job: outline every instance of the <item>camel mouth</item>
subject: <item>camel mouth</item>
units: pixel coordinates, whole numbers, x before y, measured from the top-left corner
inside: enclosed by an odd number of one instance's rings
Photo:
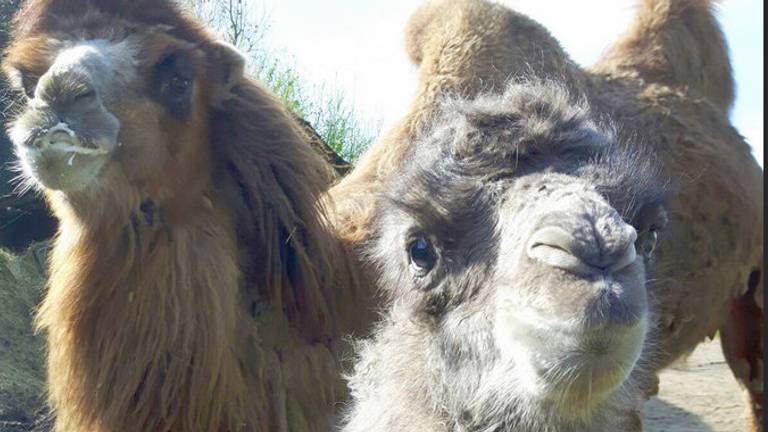
[[[589,336],[538,371],[548,398],[552,400],[559,406],[562,413],[571,418],[589,418],[594,409],[616,392],[626,385],[642,354],[646,333],[644,323],[633,328],[626,334],[618,338],[608,333]]]
[[[61,122],[51,128],[44,131],[33,140],[31,148],[36,151],[43,152],[52,152],[65,153],[71,155],[68,164],[71,166],[76,155],[98,156],[110,154],[109,150],[102,148],[87,140],[81,138],[65,123]]]
[[[28,177],[45,188],[67,192],[81,190],[91,184],[98,176],[112,152],[110,140],[90,140],[77,133],[65,123],[61,122],[52,127],[41,129],[28,140],[25,145],[21,146],[19,155],[24,169]]]

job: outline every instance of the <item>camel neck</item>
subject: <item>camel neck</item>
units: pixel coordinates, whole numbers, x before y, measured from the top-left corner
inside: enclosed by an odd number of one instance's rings
[[[208,430],[211,422],[238,421],[248,409],[239,405],[246,391],[238,363],[239,332],[237,323],[242,314],[238,300],[240,280],[234,231],[228,213],[212,207],[191,218],[184,225],[170,225],[159,219],[153,220],[154,209],[147,203],[143,210],[123,220],[105,221],[103,225],[84,227],[77,221],[64,220],[52,254],[49,292],[38,314],[38,326],[49,332],[50,367],[71,372],[57,375],[51,383],[51,397],[58,406],[81,406],[94,417],[73,419],[72,430],[126,430],[125,418],[136,418],[136,430],[158,430],[165,426],[153,423],[162,419],[180,430]],[[66,425],[66,412],[59,414]],[[210,406],[211,400],[223,406]]]

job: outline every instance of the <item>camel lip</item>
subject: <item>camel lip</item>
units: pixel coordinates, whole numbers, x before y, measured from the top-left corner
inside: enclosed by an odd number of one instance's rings
[[[631,322],[607,322],[594,325],[588,325],[581,321],[570,320],[559,323],[555,321],[546,321],[528,314],[513,313],[504,315],[504,319],[510,332],[504,334],[519,342],[530,343],[535,343],[548,335],[566,341],[570,344],[596,346],[606,346],[621,343],[627,337],[633,339],[638,331],[645,334],[648,323],[648,314],[643,309],[631,317]],[[534,332],[535,336],[531,337],[529,332]],[[606,348],[596,350],[601,351]]]
[[[32,141],[31,149],[41,152],[45,152],[52,151],[62,153],[67,153],[94,156],[110,154],[109,150],[92,145],[89,145],[88,141],[80,138],[66,123],[61,122],[56,125],[48,129],[42,130]]]
[[[77,133],[65,123],[61,122],[51,127],[40,127],[30,134],[30,138],[24,142],[24,146],[18,146],[18,155],[27,176],[46,189],[70,192],[81,190],[86,186],[97,179],[102,168],[109,160],[114,150],[110,147],[111,140],[94,140],[88,139]]]

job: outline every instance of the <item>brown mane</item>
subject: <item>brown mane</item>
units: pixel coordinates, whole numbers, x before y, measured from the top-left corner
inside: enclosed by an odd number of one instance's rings
[[[46,190],[46,198],[61,223],[51,258],[49,289],[38,315],[38,327],[49,333],[49,398],[60,431],[280,430],[304,423],[308,430],[325,430],[345,390],[336,371],[342,348],[341,336],[362,327],[365,322],[355,263],[328,227],[324,205],[318,200],[331,181],[329,166],[311,149],[301,128],[277,100],[255,82],[244,78],[231,88],[229,99],[212,102],[191,121],[208,137],[201,153],[170,162],[163,175],[143,183],[112,182],[101,202],[90,202],[84,197]],[[63,33],[70,29],[100,36],[112,21],[133,26],[166,24],[168,35],[197,46],[215,63],[214,38],[169,2],[143,1],[112,1],[108,2],[35,0],[27,3],[16,18],[15,42],[8,51],[16,63],[36,62],[34,44],[54,29]],[[159,124],[169,139],[186,140],[185,126],[169,122]],[[75,28],[74,7],[93,27]],[[211,82],[220,78],[211,63],[203,76]]]

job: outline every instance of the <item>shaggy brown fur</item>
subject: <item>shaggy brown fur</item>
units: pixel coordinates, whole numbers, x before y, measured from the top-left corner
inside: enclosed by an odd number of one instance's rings
[[[38,314],[38,326],[49,334],[49,398],[59,431],[218,431],[226,430],[327,431],[337,402],[347,393],[336,371],[342,351],[341,336],[360,328],[367,318],[352,259],[327,227],[324,207],[317,200],[332,178],[327,165],[311,148],[300,128],[280,104],[256,83],[240,76],[242,65],[224,55],[207,32],[168,1],[146,0],[29,0],[16,18],[14,40],[7,53],[5,69],[24,73],[20,84],[32,83],[46,71],[57,40],[101,39],[116,40],[138,34],[145,37],[139,70],[150,70],[153,62],[170,49],[188,50],[198,70],[192,111],[186,119],[171,118],[147,93],[131,96],[113,110],[121,121],[120,146],[100,174],[98,194],[44,190],[45,197],[61,224],[51,259],[49,290]]]
[[[412,17],[406,31],[407,51],[420,70],[417,95],[406,117],[361,158],[355,171],[334,188],[341,213],[336,223],[345,237],[353,243],[367,240],[377,193],[388,178],[397,174],[400,163],[409,153],[417,135],[433,120],[440,99],[451,93],[470,98],[484,91],[500,89],[509,77],[539,76],[561,78],[574,94],[583,94],[596,112],[609,118],[619,126],[619,142],[649,147],[659,158],[664,174],[675,179],[679,194],[670,203],[669,235],[662,239],[658,253],[659,271],[650,288],[660,300],[661,353],[652,366],[657,371],[694,349],[700,341],[720,330],[725,354],[737,378],[749,391],[754,428],[761,430],[763,361],[762,344],[763,175],[740,134],[729,124],[728,111],[733,98],[733,81],[724,38],[712,13],[713,3],[705,0],[643,0],[633,26],[595,67],[583,69],[574,64],[544,27],[504,7],[480,0],[437,0],[425,2]],[[656,391],[652,382],[646,391],[650,395]]]

